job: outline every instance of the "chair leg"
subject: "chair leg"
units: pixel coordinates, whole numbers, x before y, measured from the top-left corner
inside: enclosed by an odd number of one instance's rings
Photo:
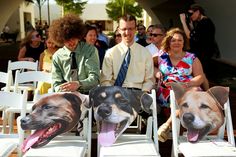
[[[15,114],[13,113],[9,113],[9,133],[11,133],[11,135],[14,131],[14,122]]]
[[[3,110],[3,114],[1,115],[3,115],[2,120],[3,118],[3,124],[2,133],[5,134],[6,133],[7,121],[7,117],[8,117],[6,112],[4,111],[6,110]]]

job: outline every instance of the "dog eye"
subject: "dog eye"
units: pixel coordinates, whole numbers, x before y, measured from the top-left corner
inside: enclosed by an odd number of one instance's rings
[[[125,98],[120,98],[119,101],[121,103],[128,103],[128,100],[124,99]]]
[[[187,103],[185,103],[180,106],[187,108],[189,107]]]
[[[201,104],[200,108],[205,109],[209,108],[209,106],[205,104]]]
[[[45,104],[42,108],[46,110],[52,108],[52,106],[46,105]]]

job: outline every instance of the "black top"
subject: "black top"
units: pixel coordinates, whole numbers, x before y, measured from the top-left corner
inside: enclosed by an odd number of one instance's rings
[[[25,57],[30,57],[34,59],[35,61],[38,60],[39,60],[40,54],[44,51],[45,47],[43,42],[41,42],[39,46],[36,48],[31,47],[30,44],[26,44],[26,50]]]
[[[190,44],[191,52],[195,53],[200,60],[203,58],[208,58],[208,59],[214,56],[219,56],[219,50],[215,40],[215,27],[211,19],[207,18],[204,18],[199,21],[195,23],[195,27],[194,28],[190,33]]]

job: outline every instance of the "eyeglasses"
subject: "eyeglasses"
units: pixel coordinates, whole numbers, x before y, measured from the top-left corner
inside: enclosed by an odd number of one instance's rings
[[[121,37],[121,34],[115,34],[115,37]]]
[[[40,36],[40,34],[36,34],[32,36],[32,39],[39,38]]]
[[[156,37],[159,36],[163,36],[163,34],[160,34],[150,33],[150,36]]]
[[[133,28],[120,28],[121,31],[131,31],[135,30],[134,26]]]
[[[195,11],[191,12],[188,12],[188,16],[191,17],[194,13]]]

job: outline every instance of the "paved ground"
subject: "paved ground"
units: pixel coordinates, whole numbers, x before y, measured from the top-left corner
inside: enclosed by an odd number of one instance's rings
[[[214,67],[209,75],[210,84],[211,86],[216,85],[229,86],[231,91],[230,92],[230,98],[232,115],[236,114],[236,67],[229,66],[219,62],[213,61],[212,63],[212,67]],[[15,43],[5,43],[1,41],[0,42],[0,71],[5,71],[7,70],[7,66],[8,60],[13,60],[11,61],[17,60],[17,58],[19,47],[19,43],[13,44]],[[163,157],[169,157],[171,152],[171,146],[172,142],[173,141],[169,140],[167,142],[163,143],[160,142],[160,152]],[[234,125],[234,129],[236,130],[236,116],[232,116]],[[92,150],[93,154],[95,154],[96,150],[96,146],[94,146]],[[96,143],[96,140],[93,140],[93,143]]]

